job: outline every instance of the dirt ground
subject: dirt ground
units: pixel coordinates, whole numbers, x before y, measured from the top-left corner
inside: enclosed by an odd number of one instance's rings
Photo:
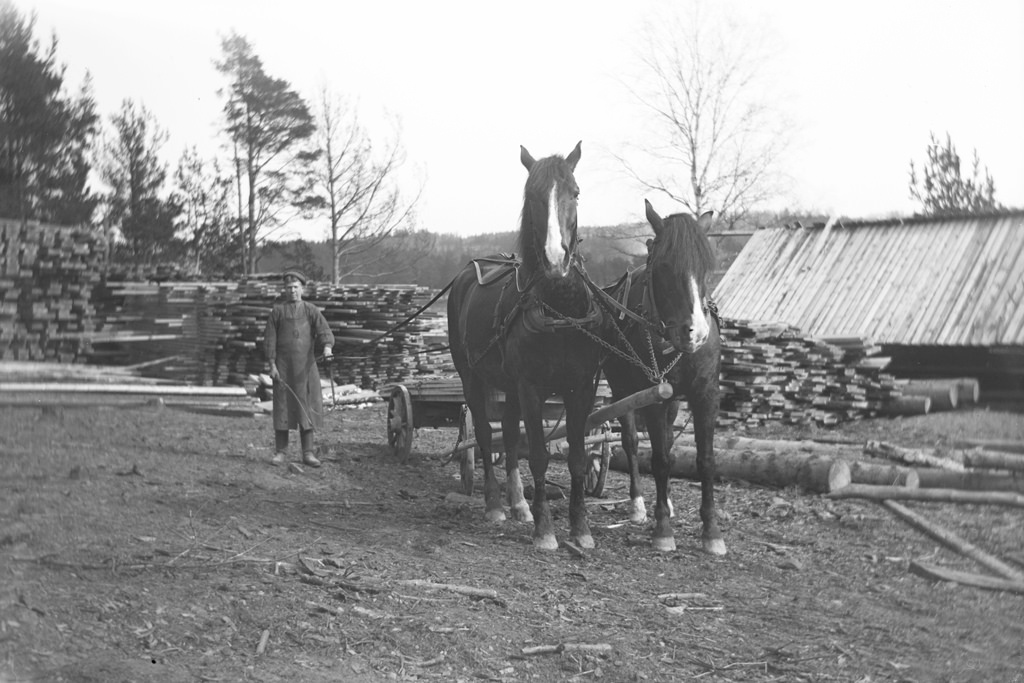
[[[386,447],[383,406],[332,411],[320,439],[325,466],[297,471],[270,465],[272,434],[269,419],[213,416],[157,409],[0,409],[0,681],[375,681],[379,680],[508,681],[1024,681],[1024,596],[929,581],[907,572],[909,560],[920,559],[973,572],[986,571],[903,524],[877,504],[722,482],[716,492],[729,554],[709,557],[699,551],[698,492],[688,481],[674,483],[678,551],[659,555],[649,547],[649,526],[625,523],[626,476],[612,471],[603,498],[588,504],[597,548],[579,555],[564,547],[544,554],[531,548],[531,525],[510,521],[499,527],[484,523],[479,485],[473,504],[449,495],[461,491],[457,466],[438,457],[455,441],[454,429],[421,429],[415,435],[413,460],[402,466]],[[1024,439],[1022,415],[979,410],[902,419],[865,421],[825,432],[779,428],[742,433],[747,436],[880,438],[905,446],[929,447],[957,437]],[[907,504],[1007,562],[1024,563],[1024,513],[1019,508]],[[567,534],[566,500],[553,502],[560,541]],[[548,478],[567,485],[565,464],[554,462]]]

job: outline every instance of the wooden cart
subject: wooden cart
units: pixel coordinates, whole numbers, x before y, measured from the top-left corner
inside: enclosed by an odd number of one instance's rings
[[[472,420],[466,408],[460,380],[456,378],[431,378],[393,386],[388,395],[387,428],[388,443],[403,463],[410,455],[415,430],[422,427],[458,427],[459,443],[450,454],[459,458],[462,489],[468,496],[473,493],[475,464],[480,454],[473,438]],[[608,423],[631,410],[668,399],[672,392],[670,385],[662,384],[640,392],[615,403],[609,403],[609,392],[603,383],[599,386],[596,409],[587,420],[588,434],[585,444],[601,448],[591,452],[591,465],[588,469],[586,493],[591,496],[601,496],[611,454],[611,441],[615,438]],[[559,398],[555,397],[546,402],[543,414],[548,443],[565,438],[563,407]],[[504,397],[501,392],[495,392],[488,407],[490,417],[500,420]],[[499,423],[493,423],[492,445],[497,454],[503,450]],[[523,436],[519,444],[526,444]]]

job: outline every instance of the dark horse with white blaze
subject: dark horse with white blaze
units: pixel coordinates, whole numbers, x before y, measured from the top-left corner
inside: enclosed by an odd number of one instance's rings
[[[518,243],[520,258],[513,272],[488,285],[472,262],[454,278],[448,301],[449,342],[453,359],[460,376],[484,467],[485,519],[498,522],[505,519],[491,455],[491,430],[487,408],[489,395],[499,389],[506,394],[501,422],[506,461],[508,501],[514,518],[529,522],[532,513],[525,501],[516,457],[520,416],[525,425],[534,490],[532,510],[534,546],[544,549],[557,549],[545,487],[548,453],[543,432],[542,410],[545,399],[556,394],[563,398],[569,450],[568,462],[571,479],[569,507],[570,537],[582,547],[593,547],[584,500],[586,470],[584,442],[585,423],[593,405],[601,353],[600,346],[578,329],[598,326],[602,318],[584,278],[577,251],[577,202],[579,191],[573,173],[582,153],[579,143],[566,158],[557,155],[537,160],[521,147],[521,161],[529,172],[526,182]]]
[[[720,335],[717,315],[708,299],[708,278],[714,267],[715,257],[706,233],[711,224],[712,212],[704,213],[698,220],[684,213],[661,218],[646,200],[646,216],[656,236],[648,244],[647,264],[641,269],[629,273],[607,290],[628,311],[616,316],[619,326],[609,341],[621,343],[623,337],[635,352],[632,361],[616,354],[608,357],[603,368],[615,401],[662,381],[668,381],[674,390],[671,400],[639,409],[650,438],[652,449],[651,468],[656,482],[655,525],[651,542],[656,550],[671,551],[676,548],[670,521],[669,477],[672,464],[673,425],[679,408],[679,398],[686,398],[692,415],[697,452],[697,469],[701,484],[702,541],[705,552],[722,555],[727,551],[717,524],[713,495],[714,461],[714,431],[719,409]],[[631,412],[621,417],[622,445],[628,457],[630,475],[631,521],[642,521],[647,516],[638,482],[636,416]]]

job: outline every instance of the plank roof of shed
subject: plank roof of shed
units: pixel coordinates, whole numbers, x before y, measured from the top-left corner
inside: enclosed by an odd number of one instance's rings
[[[714,291],[722,314],[731,319],[784,322],[798,327],[808,334],[823,337],[858,336],[880,343],[957,346],[1024,345],[1024,210],[990,215],[949,218],[921,218],[866,222],[839,221],[830,226],[764,228],[755,232]]]

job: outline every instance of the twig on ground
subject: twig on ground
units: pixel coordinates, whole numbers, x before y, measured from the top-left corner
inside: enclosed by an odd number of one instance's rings
[[[269,629],[265,629],[262,633],[258,644],[256,650],[256,656],[262,656],[266,649],[269,639],[270,633]]]

